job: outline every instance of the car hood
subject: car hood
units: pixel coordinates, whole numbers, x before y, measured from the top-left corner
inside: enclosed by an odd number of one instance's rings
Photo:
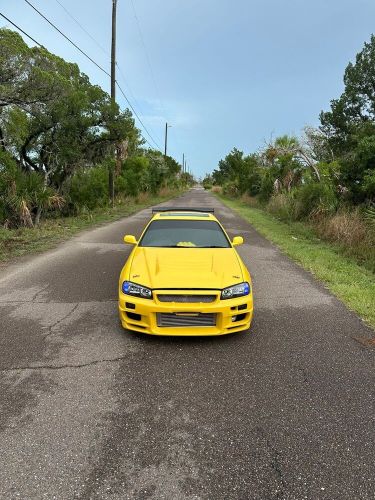
[[[210,288],[221,289],[243,281],[242,271],[237,253],[233,248],[217,249],[177,248],[161,248],[137,247],[134,251],[129,275],[129,279],[134,282],[154,289],[167,288]]]

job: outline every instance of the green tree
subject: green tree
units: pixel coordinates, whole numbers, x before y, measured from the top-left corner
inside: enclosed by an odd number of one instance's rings
[[[7,30],[0,30],[0,42],[4,51],[0,60],[0,74],[5,75],[0,84],[1,95],[0,134],[3,149],[12,152],[19,166],[25,170],[38,172],[46,177],[46,184],[61,189],[62,184],[78,168],[99,163],[114,149],[115,145],[126,140],[132,149],[140,142],[140,135],[134,124],[130,111],[121,112],[116,104],[113,104],[108,94],[98,86],[90,84],[88,77],[80,72],[77,65],[69,63],[41,48],[30,48],[23,42],[21,37]]]

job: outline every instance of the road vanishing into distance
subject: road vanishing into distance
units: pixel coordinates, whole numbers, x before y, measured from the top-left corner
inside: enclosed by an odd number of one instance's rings
[[[0,448],[0,499],[153,499],[157,500],[334,499],[375,499],[375,352],[352,338],[373,336],[373,332],[309,274],[289,260],[247,223],[210,194],[196,188],[165,205],[210,206],[232,236],[243,235],[246,243],[238,250],[253,275],[255,299],[255,316],[251,331],[217,338],[166,338],[146,336],[122,330],[117,317],[117,277],[131,249],[121,242],[125,232],[138,236],[151,214],[149,208],[119,221],[80,234],[54,250],[15,263],[0,270]]]

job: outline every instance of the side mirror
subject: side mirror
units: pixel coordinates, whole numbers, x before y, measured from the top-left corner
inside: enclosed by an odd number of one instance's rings
[[[237,236],[233,238],[232,245],[235,246],[242,245],[243,243],[243,237],[239,236]]]
[[[135,237],[136,236],[130,235],[125,235],[124,237],[124,241],[126,244],[130,244],[135,245],[138,243]]]

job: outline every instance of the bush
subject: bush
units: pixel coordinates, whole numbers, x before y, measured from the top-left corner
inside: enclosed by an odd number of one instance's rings
[[[223,194],[228,196],[235,197],[239,196],[239,190],[236,182],[234,181],[228,181],[223,185],[222,190]]]
[[[295,201],[295,218],[298,220],[310,217],[319,217],[333,213],[337,210],[338,204],[338,199],[334,188],[331,184],[322,182],[318,182],[314,183],[308,183],[293,190],[293,193]]]
[[[275,195],[271,198],[266,207],[269,212],[284,220],[290,220],[294,219],[295,214],[295,210],[294,201],[291,195],[284,193],[279,194]]]
[[[271,172],[268,169],[263,175],[261,180],[259,192],[259,200],[262,202],[268,202],[274,192],[274,183],[275,179]]]
[[[74,212],[78,212],[84,208],[91,210],[99,206],[104,206],[107,204],[109,195],[108,188],[108,169],[102,166],[79,170],[71,179],[69,189],[69,195],[70,207]]]
[[[367,199],[371,201],[375,201],[375,171],[373,171],[367,173],[364,178],[363,189],[366,194]]]
[[[42,211],[54,208],[60,208],[64,203],[64,199],[53,188],[45,186],[45,180],[44,176],[36,172],[26,172],[20,169],[7,152],[0,151],[0,223],[6,227],[11,228],[21,226],[31,227],[35,224],[38,224]]]

